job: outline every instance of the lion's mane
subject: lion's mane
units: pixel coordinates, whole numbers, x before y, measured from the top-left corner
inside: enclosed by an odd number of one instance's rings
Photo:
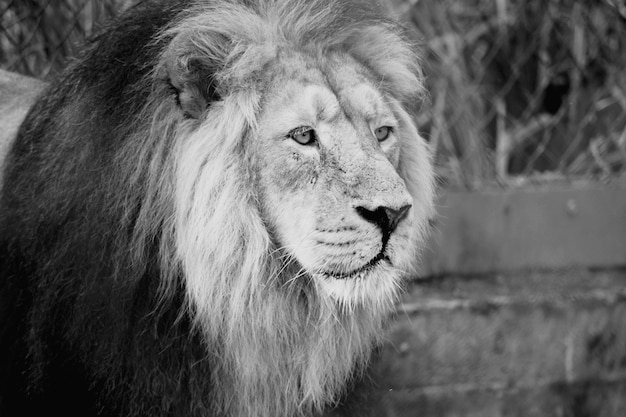
[[[356,306],[347,315],[305,283],[285,289],[281,276],[295,272],[285,268],[261,216],[244,143],[263,104],[257,87],[265,65],[276,57],[277,46],[347,51],[379,76],[382,88],[405,106],[420,94],[422,82],[414,53],[393,25],[362,5],[326,1],[145,1],[105,30],[37,101],[21,128],[7,162],[0,212],[1,316],[0,410],[26,415],[59,410],[75,415],[280,416],[313,415],[337,404],[351,378],[359,376],[394,304]],[[410,191],[431,199],[428,172],[413,168],[409,143],[400,170]]]

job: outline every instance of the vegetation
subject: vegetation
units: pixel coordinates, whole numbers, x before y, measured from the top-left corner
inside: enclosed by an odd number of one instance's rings
[[[421,117],[422,127],[436,150],[443,177],[450,183],[468,186],[518,176],[529,177],[538,173],[572,176],[613,176],[626,170],[626,17],[626,7],[619,0],[531,0],[520,2],[505,0],[431,0],[417,2],[410,10],[410,22],[424,40],[431,101]]]

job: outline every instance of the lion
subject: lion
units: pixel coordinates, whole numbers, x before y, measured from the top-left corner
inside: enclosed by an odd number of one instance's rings
[[[349,390],[364,376],[367,364],[382,335],[406,277],[414,272],[433,211],[434,184],[429,146],[419,135],[412,114],[425,91],[417,49],[398,25],[370,5],[356,1],[300,0],[216,0],[176,1],[142,1],[104,29],[36,101],[21,126],[6,160],[0,210],[0,375],[0,413],[4,415],[208,416],[314,416],[350,414]]]

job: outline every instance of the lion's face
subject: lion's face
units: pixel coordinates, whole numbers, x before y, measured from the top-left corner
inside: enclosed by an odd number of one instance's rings
[[[255,142],[258,171],[258,185],[263,214],[282,252],[295,261],[302,272],[295,279],[310,277],[319,289],[344,304],[353,305],[368,301],[384,302],[395,296],[399,278],[410,269],[416,255],[416,226],[413,206],[415,202],[399,172],[402,129],[406,127],[401,122],[390,98],[377,88],[374,79],[366,69],[350,57],[336,54],[322,62],[302,55],[293,56],[283,61],[266,93],[259,125],[258,138]]]

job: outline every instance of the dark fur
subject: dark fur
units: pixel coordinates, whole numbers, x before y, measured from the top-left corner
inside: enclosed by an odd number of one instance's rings
[[[159,236],[155,234],[147,253],[133,254],[133,226],[145,203],[141,200],[147,179],[130,166],[119,166],[120,151],[138,153],[142,144],[127,143],[129,126],[142,122],[136,113],[142,109],[151,87],[141,82],[155,64],[160,45],[150,44],[158,32],[185,6],[185,2],[167,2],[177,6],[147,5],[135,9],[93,41],[83,54],[53,86],[47,89],[27,117],[8,159],[1,212],[0,274],[0,416],[15,415],[157,415],[192,416],[211,409],[211,361],[190,325],[188,316],[179,317],[182,295],[157,306],[159,282],[156,258]],[[149,262],[133,262],[133,255],[144,258]],[[103,277],[119,280],[114,287]],[[168,158],[169,149],[163,149],[163,159]],[[145,156],[135,154],[137,162]]]

